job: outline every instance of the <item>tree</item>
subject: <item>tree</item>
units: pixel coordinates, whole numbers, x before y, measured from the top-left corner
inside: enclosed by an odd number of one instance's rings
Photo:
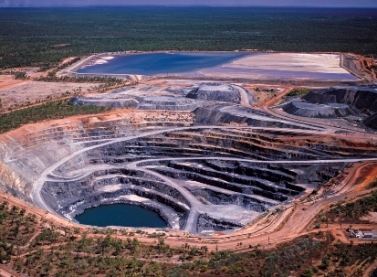
[[[48,78],[54,79],[56,76],[56,72],[54,71],[50,71],[48,74]]]
[[[109,248],[107,247],[111,246],[111,239],[110,235],[107,235],[103,241],[101,243],[102,255],[104,255],[106,248]]]
[[[4,262],[9,262],[11,259],[11,257],[13,249],[13,245],[5,242],[0,242],[0,264]]]
[[[326,257],[323,257],[322,259],[322,263],[320,267],[322,268],[320,269],[326,269],[328,268],[330,264],[330,260]]]
[[[207,256],[208,252],[208,247],[206,246],[202,246],[201,249],[204,253],[205,256]]]
[[[302,274],[301,273],[301,277],[312,277],[314,274],[313,270],[310,268],[305,270],[304,270]]]
[[[161,253],[161,251],[165,245],[165,241],[163,237],[160,236],[158,239],[157,250],[158,248],[158,253]]]
[[[23,80],[26,79],[27,75],[26,77],[26,72],[18,71],[20,72],[16,72],[15,75],[15,79],[19,79]]]

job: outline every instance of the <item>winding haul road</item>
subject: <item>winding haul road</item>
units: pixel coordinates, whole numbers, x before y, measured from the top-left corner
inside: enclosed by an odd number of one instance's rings
[[[286,129],[281,128],[247,127],[219,126],[213,125],[215,126],[200,126],[182,127],[163,129],[144,133],[136,135],[119,138],[110,139],[103,143],[92,146],[86,147],[73,153],[57,162],[46,169],[40,174],[38,179],[33,182],[33,188],[31,194],[31,198],[33,201],[33,203],[46,210],[52,213],[56,213],[50,206],[46,204],[41,195],[41,191],[44,184],[47,180],[49,180],[48,176],[53,175],[56,169],[77,156],[91,150],[116,143],[128,141],[140,138],[150,137],[155,135],[174,132],[179,131],[192,130],[215,129],[244,129],[253,130],[284,131],[284,132],[288,131],[294,133],[317,134],[322,134],[326,132],[325,130],[308,130]],[[62,178],[63,181],[68,179]]]
[[[246,114],[249,118],[261,121],[271,122],[271,121],[295,127],[289,128],[282,128],[239,126],[220,126],[214,125],[166,128],[145,132],[139,134],[103,140],[93,140],[100,144],[83,148],[70,154],[44,170],[33,183],[33,188],[31,194],[31,198],[36,205],[52,213],[56,213],[44,200],[41,193],[43,186],[46,181],[76,181],[86,176],[99,169],[103,169],[116,168],[117,166],[106,165],[94,166],[89,166],[81,171],[78,175],[71,177],[56,175],[55,170],[72,159],[91,150],[118,143],[164,134],[182,131],[196,130],[233,129],[254,131],[252,130],[282,132],[286,133],[324,136],[329,135],[334,136],[338,136],[361,138],[361,135],[356,132],[352,129],[346,129],[339,126],[337,127],[321,120],[317,120],[302,118],[278,112],[269,107],[274,104],[293,88],[288,86],[283,92],[260,107],[254,107],[254,109],[262,111],[273,117],[266,116],[251,112]],[[376,157],[366,158],[332,159],[312,160],[277,160],[271,161],[218,156],[205,156],[191,157],[169,157],[150,159],[144,159],[132,162],[122,164],[122,168],[126,168],[130,170],[139,171],[155,177],[176,190],[187,200],[190,206],[190,212],[183,230],[195,233],[197,219],[200,214],[210,213],[213,208],[202,203],[177,181],[149,169],[143,166],[149,163],[164,161],[186,161],[205,160],[234,161],[258,164],[296,164],[300,165],[309,164],[327,164],[344,163],[373,162],[377,161]],[[241,99],[241,106],[250,109],[250,95],[248,91],[238,84],[231,84],[231,86],[239,92]],[[245,116],[245,111],[239,110],[232,110],[232,106],[221,108],[225,111],[231,112],[240,117]],[[339,130],[346,130],[348,134],[337,134]],[[374,138],[374,135],[369,135],[368,138]],[[76,145],[80,145],[79,141]]]
[[[41,191],[45,182],[51,180],[50,176],[54,176],[54,181],[72,181],[80,179],[93,172],[93,168],[89,167],[79,176],[70,177],[54,175],[54,171],[65,163],[81,154],[91,150],[116,143],[128,141],[140,138],[150,137],[155,135],[175,132],[179,131],[194,130],[229,129],[246,129],[251,131],[255,130],[259,130],[296,133],[300,134],[321,135],[333,133],[335,130],[324,129],[317,127],[306,125],[307,130],[300,129],[282,128],[254,127],[213,126],[200,126],[182,127],[162,129],[126,137],[110,139],[103,143],[87,147],[75,152],[52,165],[42,172],[37,180],[34,181],[31,196],[34,203],[40,207],[52,213],[56,213],[44,200],[41,194]],[[377,158],[362,158],[340,159],[308,160],[286,160],[270,161],[251,159],[246,159],[230,157],[208,156],[202,156],[198,157],[189,157],[171,158],[171,157],[151,159],[146,159],[128,163],[122,166],[131,170],[137,170],[153,176],[163,181],[169,186],[179,191],[182,195],[190,204],[190,212],[185,225],[184,230],[192,233],[196,233],[196,222],[200,214],[210,213],[212,208],[203,204],[186,189],[172,179],[148,169],[142,167],[140,164],[163,161],[183,161],[208,160],[231,161],[247,162],[257,164],[304,164],[349,163],[377,161]],[[101,165],[101,169],[108,168],[114,168],[111,166]]]
[[[266,121],[274,120],[283,123],[289,124],[293,128],[283,128],[231,126],[198,126],[166,128],[118,138],[111,138],[104,140],[93,140],[100,144],[83,148],[72,153],[44,170],[40,176],[34,182],[31,197],[36,205],[54,214],[57,214],[44,200],[41,193],[45,181],[77,181],[97,170],[116,168],[124,168],[129,170],[142,172],[159,180],[180,193],[186,200],[190,207],[183,231],[191,233],[197,233],[197,223],[200,215],[213,213],[213,205],[205,205],[186,189],[179,180],[172,179],[150,169],[154,163],[169,161],[185,161],[185,162],[206,160],[225,161],[233,161],[257,164],[286,164],[297,165],[330,164],[342,163],[353,164],[344,179],[334,189],[332,193],[323,195],[315,201],[307,203],[297,199],[284,206],[284,211],[271,220],[262,217],[256,218],[251,225],[237,230],[229,235],[223,234],[218,236],[202,237],[192,235],[188,237],[181,233],[166,237],[165,242],[173,247],[181,247],[184,243],[198,247],[204,246],[213,251],[218,250],[230,250],[247,251],[250,245],[274,245],[289,241],[299,236],[313,232],[322,231],[330,232],[338,239],[348,242],[343,232],[342,227],[334,224],[318,229],[313,229],[313,221],[320,212],[331,204],[336,202],[359,197],[370,192],[370,190],[357,190],[357,180],[362,174],[364,167],[371,165],[377,166],[377,157],[361,158],[305,160],[274,160],[270,161],[262,160],[221,156],[173,157],[146,158],[117,165],[90,165],[74,176],[60,176],[54,171],[72,159],[91,150],[121,142],[131,141],[137,139],[182,131],[207,130],[220,130],[229,129],[255,131],[268,131],[320,137],[325,136],[347,140],[352,139],[362,142],[377,138],[375,134],[370,134],[361,133],[354,128],[343,128],[343,126],[334,126],[330,123],[321,120],[303,119],[296,116],[287,115],[274,109],[264,106],[257,109],[268,113],[276,118],[266,117]],[[250,108],[247,93],[242,87],[234,86],[240,93],[243,106]],[[155,244],[155,239],[138,237],[141,241]],[[226,215],[227,207],[218,205],[217,209]],[[257,120],[263,120],[263,116],[257,114],[253,116]],[[355,228],[365,228],[365,225],[354,225]],[[367,226],[376,228],[376,224]],[[270,106],[275,101],[269,101]],[[354,243],[363,243],[361,240]],[[242,117],[242,112],[237,115]]]

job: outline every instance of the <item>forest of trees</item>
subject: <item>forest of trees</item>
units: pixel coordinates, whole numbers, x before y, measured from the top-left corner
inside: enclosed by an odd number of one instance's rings
[[[50,68],[64,57],[85,55],[97,52],[136,50],[224,50],[251,49],[285,51],[342,51],[377,55],[377,9],[309,9],[287,8],[278,9],[258,8],[200,8],[134,7],[120,8],[103,7],[101,8],[65,8],[55,9],[51,8],[29,9],[0,9],[0,68],[7,68],[23,66],[39,66],[45,69]]]

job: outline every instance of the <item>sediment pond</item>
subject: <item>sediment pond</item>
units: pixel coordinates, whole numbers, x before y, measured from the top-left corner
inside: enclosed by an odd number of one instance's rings
[[[96,74],[126,74],[149,75],[177,73],[183,73],[213,67],[230,62],[236,59],[241,58],[247,54],[239,53],[171,53],[153,53],[149,54],[135,54],[120,56],[116,56],[111,59],[104,59],[103,62],[95,63],[92,65],[81,68],[77,73]]]
[[[157,75],[169,76],[169,74],[175,75],[196,76],[205,76],[209,78],[243,78],[261,80],[265,79],[272,80],[309,80],[332,81],[358,81],[357,77],[353,75],[340,65],[341,63],[340,55],[334,54],[286,53],[255,53],[219,52],[215,53],[187,52],[175,52],[173,53],[147,53],[120,55],[111,56],[101,55],[95,56],[76,72],[79,74],[100,75],[117,75],[121,74],[130,75],[144,75],[148,76]]]

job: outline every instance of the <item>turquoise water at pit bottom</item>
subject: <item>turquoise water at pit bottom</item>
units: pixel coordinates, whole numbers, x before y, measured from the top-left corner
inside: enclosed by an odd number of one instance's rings
[[[158,213],[146,209],[142,207],[137,205],[123,204],[112,204],[110,205],[104,205],[92,208],[87,209],[81,214],[74,218],[81,224],[101,227],[112,226],[137,227],[162,228],[167,228],[167,223],[160,217]]]

